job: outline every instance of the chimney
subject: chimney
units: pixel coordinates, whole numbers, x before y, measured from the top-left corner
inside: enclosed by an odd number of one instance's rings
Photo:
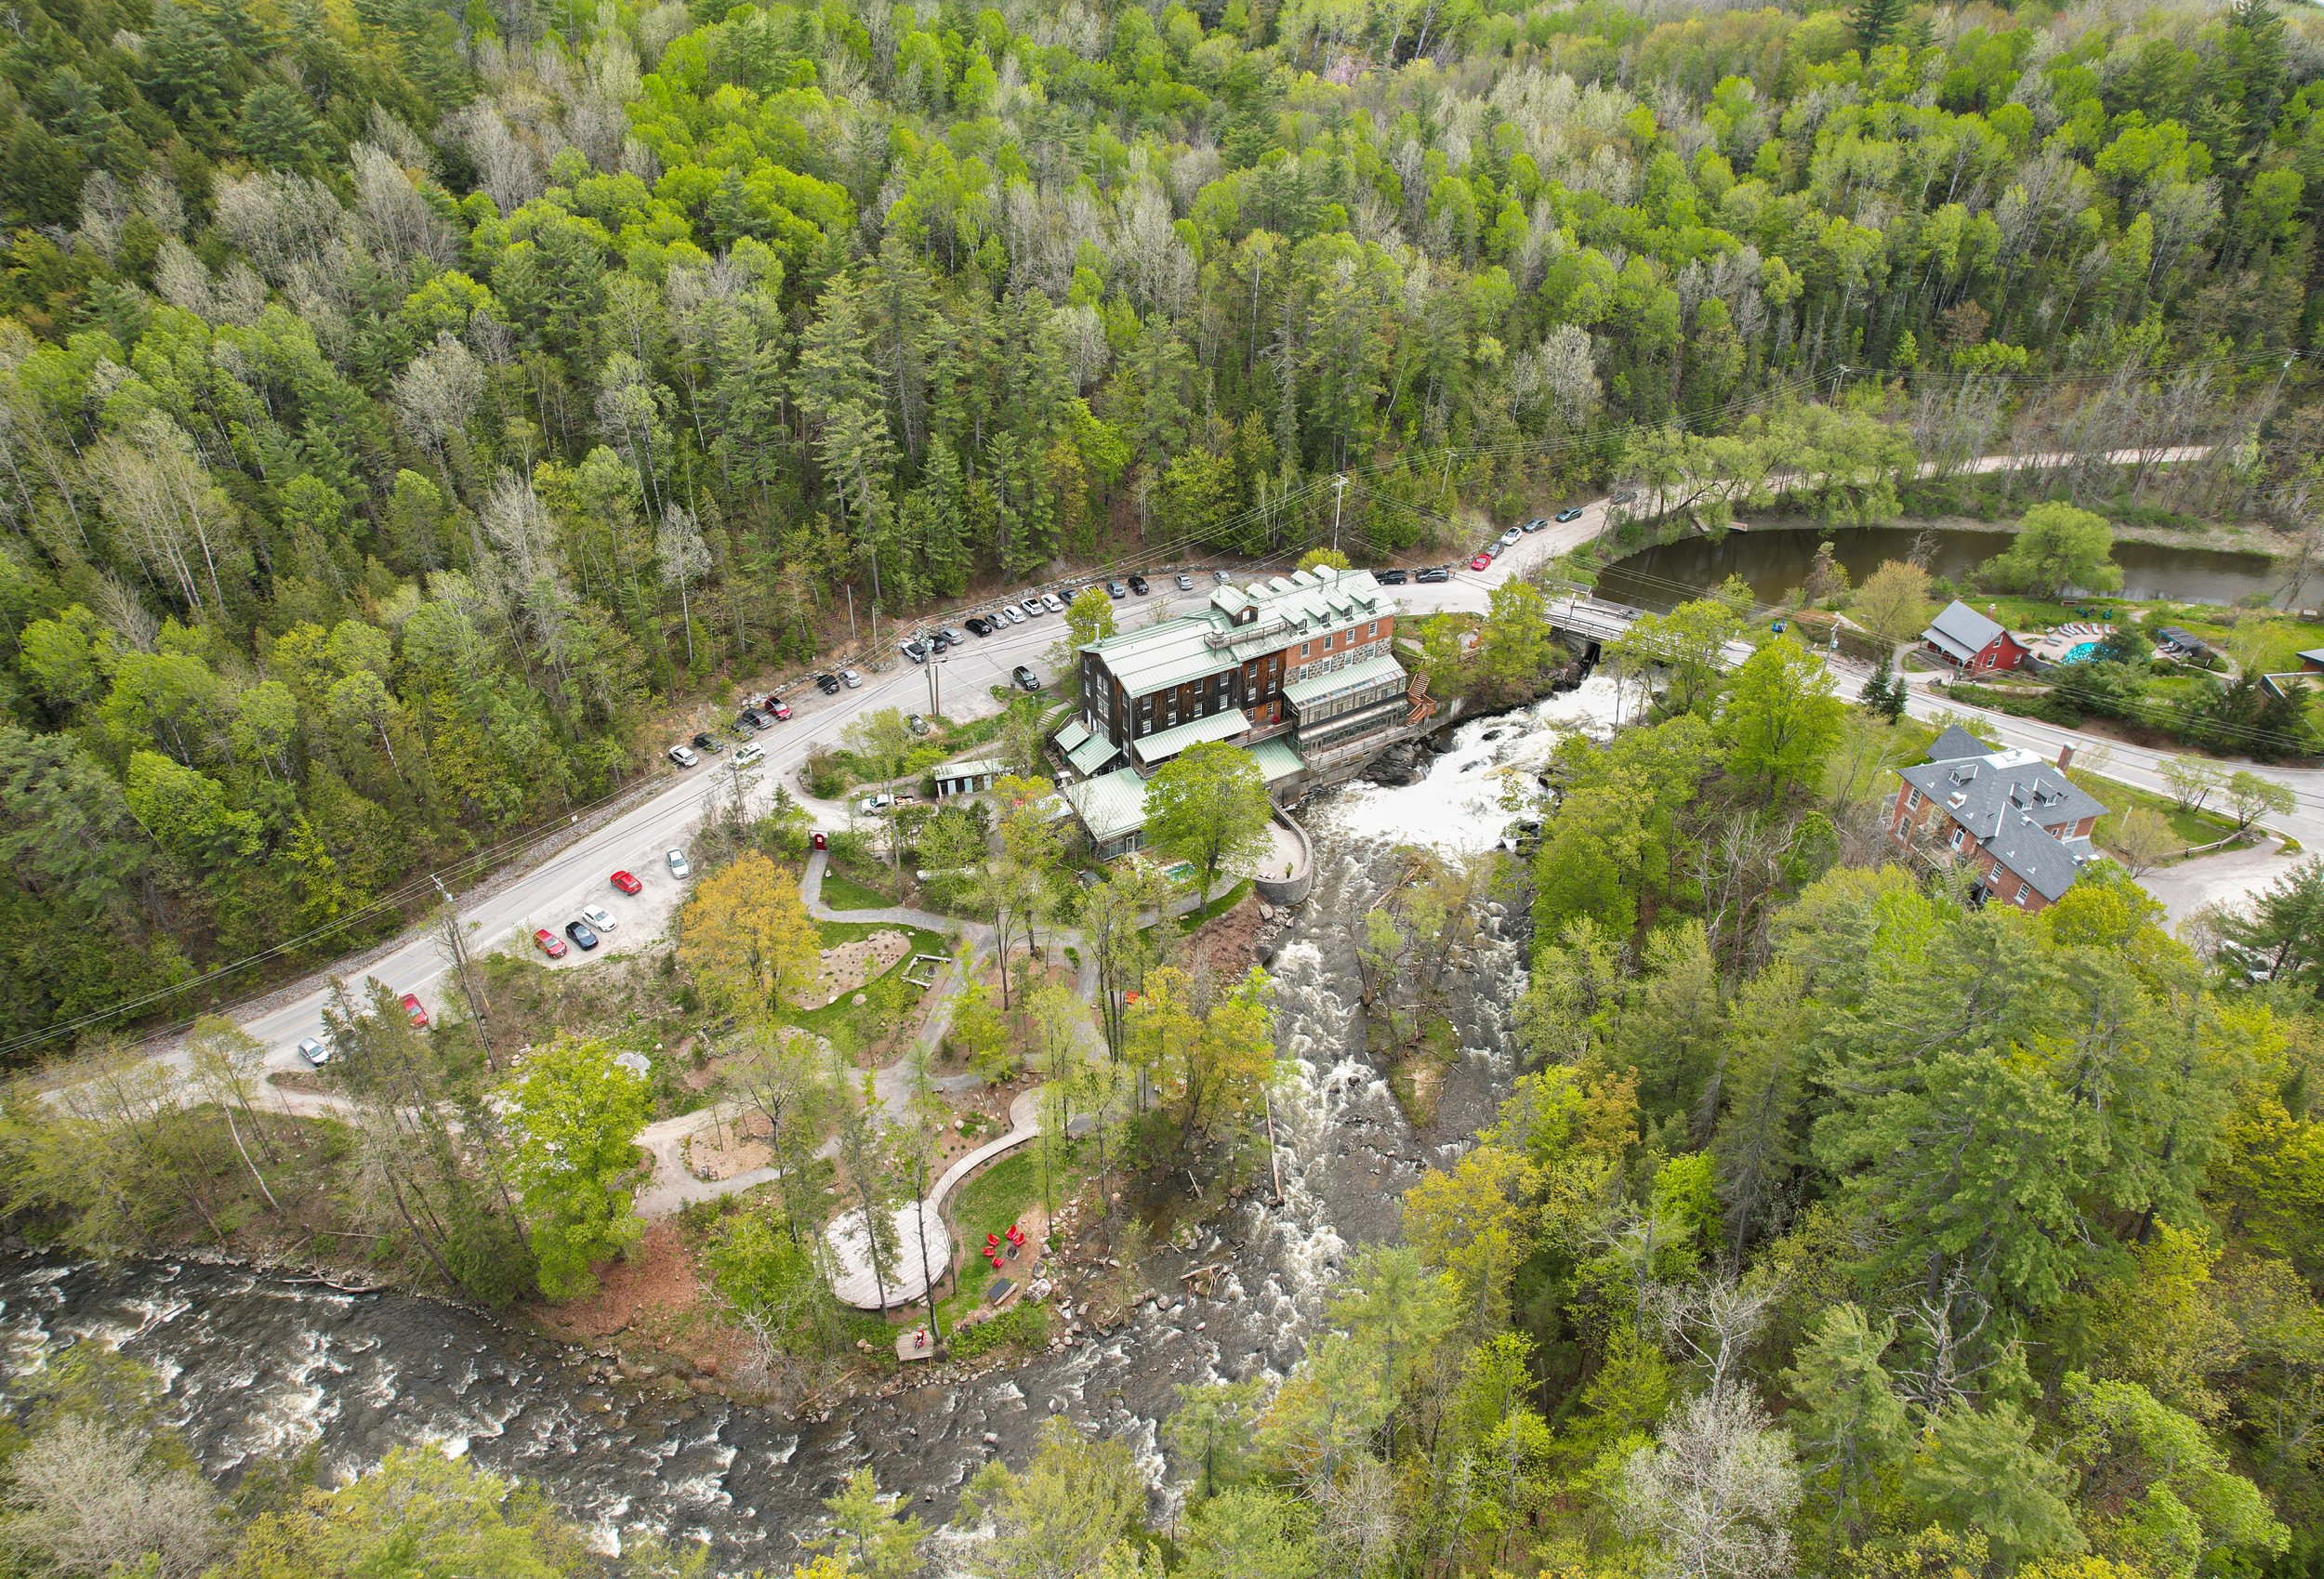
[[[2075,748],[2071,743],[2061,746],[2056,763],[2057,768],[2062,771],[2069,768],[2075,753]]]

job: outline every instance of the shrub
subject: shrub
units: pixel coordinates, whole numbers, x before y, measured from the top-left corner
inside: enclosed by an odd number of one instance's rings
[[[1012,1343],[1029,1349],[1039,1347],[1049,1340],[1049,1312],[1045,1307],[1022,1301],[1014,1307],[984,1322],[955,1330],[949,1347],[957,1356],[972,1358]]]

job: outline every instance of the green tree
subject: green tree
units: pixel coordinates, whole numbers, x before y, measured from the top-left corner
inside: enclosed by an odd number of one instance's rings
[[[927,1536],[924,1523],[906,1509],[900,1518],[894,1506],[899,1499],[880,1494],[870,1469],[859,1467],[850,1475],[842,1491],[824,1501],[832,1520],[831,1532],[819,1546],[840,1559],[847,1573],[865,1579],[909,1579],[923,1569],[920,1549]]]
[[[2076,1523],[2069,1496],[2073,1473],[2053,1455],[2036,1446],[2034,1423],[2013,1403],[1998,1402],[1982,1411],[1959,1402],[1941,1413],[1934,1422],[1933,1439],[1911,1462],[1904,1480],[1904,1491],[1953,1525],[1977,1533],[1988,1542],[1997,1559],[2009,1564],[2082,1550],[2087,1542]]]
[[[1037,1453],[1021,1475],[995,1458],[971,1480],[961,1500],[966,1518],[990,1520],[995,1530],[978,1559],[995,1579],[1053,1579],[1095,1572],[1105,1550],[1134,1528],[1145,1504],[1145,1489],[1124,1442],[1094,1439],[1058,1415],[1043,1423]]]
[[[1102,586],[1090,586],[1078,592],[1066,609],[1066,621],[1071,636],[1071,647],[1077,648],[1108,638],[1116,633],[1116,625],[1113,599]]]
[[[2104,517],[2061,501],[2048,501],[2025,512],[2010,547],[1985,564],[1978,572],[1981,579],[2000,589],[2025,591],[2055,600],[2077,589],[2086,593],[2113,592],[2121,586],[2122,572],[2111,559],[2114,533]]]
[[[1145,836],[1148,844],[1195,867],[1200,875],[1199,896],[1207,901],[1221,872],[1238,875],[1254,871],[1272,848],[1270,833],[1273,812],[1259,769],[1248,753],[1222,741],[1195,743],[1162,766],[1147,784]]]
[[[796,875],[754,849],[700,881],[680,915],[678,959],[699,982],[707,997],[738,1012],[770,1016],[818,977],[821,967],[820,932],[806,911]]]
[[[1763,646],[1736,671],[1719,722],[1729,772],[1759,783],[1771,803],[1788,789],[1813,784],[1821,770],[1824,759],[1839,740],[1842,725],[1842,704],[1832,694],[1831,679],[1816,659],[1795,642],[1778,639]]]
[[[652,1099],[645,1081],[615,1060],[614,1048],[602,1041],[562,1038],[531,1055],[508,1094],[515,1141],[514,1174],[532,1234],[542,1291],[554,1300],[591,1294],[598,1284],[591,1264],[626,1252],[642,1234],[644,1223],[633,1213],[627,1182],[636,1169],[636,1136],[652,1112]]]

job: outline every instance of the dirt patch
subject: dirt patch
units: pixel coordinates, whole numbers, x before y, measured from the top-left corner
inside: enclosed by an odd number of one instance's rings
[[[570,1341],[595,1343],[627,1334],[657,1344],[700,1315],[704,1293],[683,1239],[674,1222],[652,1223],[630,1256],[602,1267],[596,1294],[559,1305],[528,1307],[528,1312],[541,1327]]]
[[[818,995],[812,1007],[824,1007],[884,973],[907,955],[912,946],[909,934],[901,930],[883,930],[822,952],[823,967],[815,989]]]
[[[764,1115],[753,1111],[728,1117],[689,1136],[684,1142],[684,1161],[687,1170],[697,1178],[707,1181],[723,1180],[772,1164],[772,1126]]]
[[[1214,976],[1221,981],[1240,977],[1258,958],[1258,936],[1261,924],[1261,900],[1250,894],[1231,910],[1203,924],[1185,940],[1185,955],[1190,967],[1206,959]]]

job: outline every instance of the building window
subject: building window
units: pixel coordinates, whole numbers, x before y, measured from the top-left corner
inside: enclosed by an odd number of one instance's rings
[[[1921,796],[1917,788],[1911,788],[1908,790],[1905,805],[1907,810],[1917,809],[1921,803]]]
[[[2029,886],[2021,886],[2015,896],[2015,902],[2022,908],[2029,908],[2029,898],[2031,890]]]
[[[1956,851],[1962,849],[1965,834],[1965,829],[1956,825],[1951,834],[1949,841],[1950,848]]]
[[[1312,644],[1304,642],[1301,645],[1301,659],[1309,657]]]

